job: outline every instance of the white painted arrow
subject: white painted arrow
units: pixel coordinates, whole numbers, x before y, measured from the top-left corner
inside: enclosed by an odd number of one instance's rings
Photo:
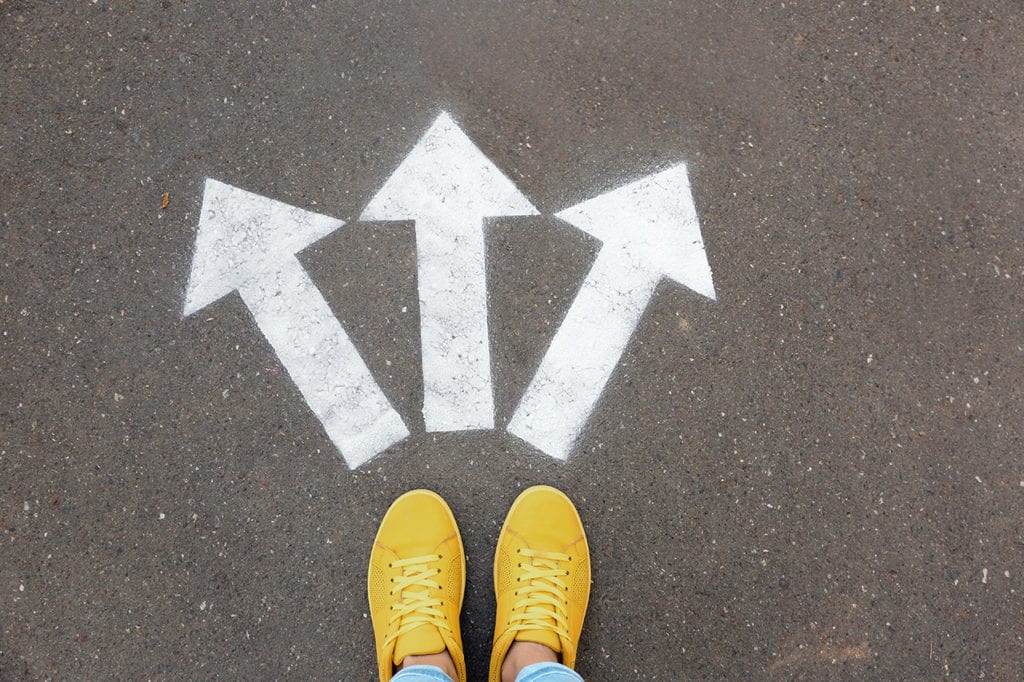
[[[361,357],[295,254],[343,225],[342,221],[300,209],[208,178],[205,187],[197,240],[183,314],[188,316],[237,289],[259,327],[349,466],[353,469],[409,434],[408,430],[371,375]]]
[[[489,345],[483,221],[486,216],[535,215],[538,211],[471,141],[446,112],[441,114],[368,205],[360,220],[415,220],[418,268],[424,396],[423,412],[427,432],[494,428],[494,405]]]
[[[554,458],[566,459],[608,381],[661,279],[666,276],[709,298],[715,298],[711,272],[705,253],[685,165],[680,164],[562,211],[555,215],[604,242],[600,252],[508,425],[508,430]]]

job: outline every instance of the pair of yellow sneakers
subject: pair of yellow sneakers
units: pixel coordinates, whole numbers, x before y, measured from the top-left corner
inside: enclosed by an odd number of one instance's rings
[[[428,490],[414,490],[399,497],[390,507],[380,525],[370,557],[368,591],[381,682],[388,682],[407,656],[436,654],[448,650],[460,682],[466,682],[466,669],[460,631],[460,618],[465,586],[465,557],[461,538],[452,511],[440,496]],[[580,516],[567,496],[550,486],[535,486],[524,491],[514,502],[501,529],[494,558],[494,583],[497,602],[496,622],[489,672],[489,682],[500,682],[503,661],[514,641],[534,642],[551,648],[565,666],[573,667],[589,595],[591,579],[588,547]]]

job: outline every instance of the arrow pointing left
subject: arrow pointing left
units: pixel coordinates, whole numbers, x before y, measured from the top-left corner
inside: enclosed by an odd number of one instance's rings
[[[343,225],[341,221],[280,202],[207,178],[192,268],[183,313],[185,317],[237,290],[278,357],[350,467],[355,468],[409,434],[407,427],[381,390],[343,328],[295,254]]]

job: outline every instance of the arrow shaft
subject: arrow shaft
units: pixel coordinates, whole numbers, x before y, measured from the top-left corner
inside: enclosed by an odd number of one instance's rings
[[[426,431],[446,431],[494,428],[494,405],[490,358],[485,261],[485,247],[482,218],[457,216],[417,218],[416,229],[424,396],[423,411]]]
[[[566,459],[620,359],[660,279],[642,267],[616,253],[608,253],[605,246],[593,265],[508,425],[508,431],[553,457]]]
[[[239,287],[239,292],[259,327],[302,394],[349,465],[353,469],[409,434],[405,425],[377,384],[353,344],[312,280],[295,257],[291,256],[285,259],[277,272],[251,279]]]

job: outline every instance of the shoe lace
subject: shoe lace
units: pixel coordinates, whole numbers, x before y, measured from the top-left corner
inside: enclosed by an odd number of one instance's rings
[[[442,559],[441,555],[434,554],[397,560],[389,564],[389,568],[402,568],[402,576],[391,578],[392,586],[390,591],[391,597],[401,593],[401,601],[391,606],[391,614],[388,624],[389,633],[385,639],[385,646],[412,630],[426,624],[450,631],[452,630],[442,609],[443,601],[436,593],[442,589],[442,585],[430,578],[442,574],[442,568],[429,565]]]
[[[516,589],[513,596],[518,598],[513,605],[509,630],[518,631],[542,629],[554,632],[563,640],[570,640],[568,624],[568,588],[564,580],[571,572],[560,568],[561,564],[572,560],[567,554],[521,548],[517,553],[531,561],[518,564],[523,573],[518,579],[523,585]]]

